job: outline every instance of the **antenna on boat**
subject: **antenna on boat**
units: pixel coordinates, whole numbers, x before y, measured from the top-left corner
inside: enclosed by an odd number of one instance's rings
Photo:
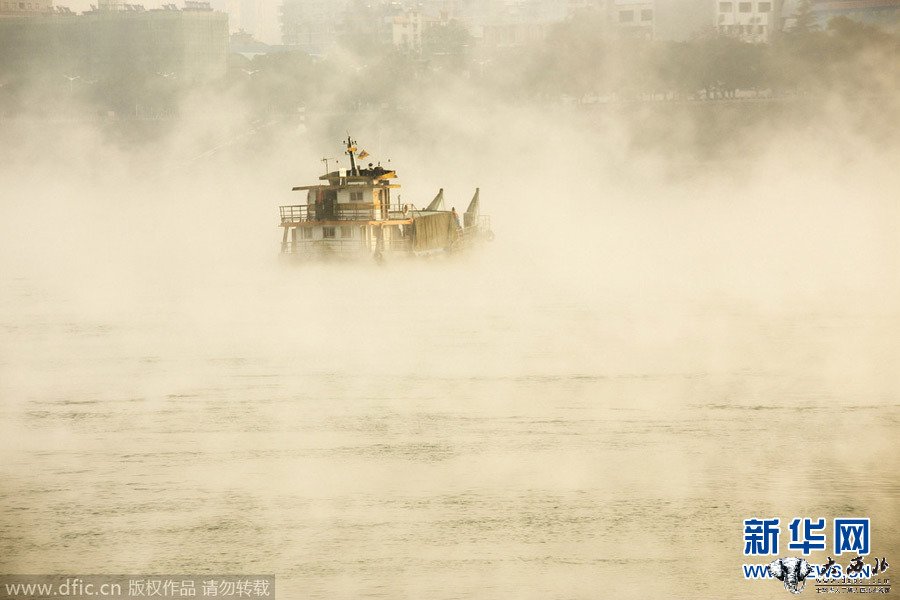
[[[325,164],[326,174],[329,172],[329,161],[335,159],[332,157],[324,157],[319,160]]]
[[[348,131],[348,136],[346,141],[347,145],[347,154],[349,154],[351,163],[351,169],[350,173],[354,176],[358,175],[355,160],[355,156],[354,154],[356,149],[354,145],[355,142],[352,140]]]

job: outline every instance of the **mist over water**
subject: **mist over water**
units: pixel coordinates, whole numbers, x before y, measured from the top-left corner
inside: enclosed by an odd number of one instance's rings
[[[742,520],[756,516],[869,516],[877,555],[900,557],[897,441],[899,372],[897,136],[858,126],[854,109],[836,101],[772,120],[709,153],[696,148],[707,124],[661,108],[647,114],[552,107],[474,97],[463,85],[425,98],[418,113],[323,115],[320,123],[246,123],[222,108],[142,145],[124,143],[92,123],[23,121],[4,123],[0,175],[0,571],[10,573],[150,573],[275,572],[283,598],[533,598],[766,597],[783,592],[778,583],[743,581]],[[497,237],[485,250],[449,260],[347,265],[295,265],[278,260],[277,205],[304,201],[289,188],[314,182],[348,128],[373,157],[398,170],[402,200],[422,207],[443,187],[449,205],[464,209],[477,186]]]

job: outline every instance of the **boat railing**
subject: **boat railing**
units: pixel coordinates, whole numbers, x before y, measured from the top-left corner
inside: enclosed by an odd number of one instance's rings
[[[310,212],[308,205],[288,205],[279,207],[281,220],[282,223],[308,221]]]
[[[319,204],[287,205],[279,207],[282,225],[297,224],[307,222],[330,221],[342,221],[381,220],[389,218],[405,219],[413,216],[409,205],[396,204],[377,207],[373,204],[362,207],[358,204],[348,205],[337,203],[329,206]]]

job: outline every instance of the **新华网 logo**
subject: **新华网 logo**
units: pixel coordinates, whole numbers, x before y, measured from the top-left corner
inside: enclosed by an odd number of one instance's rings
[[[793,518],[787,528],[789,539],[786,549],[802,556],[780,556],[781,518],[752,518],[743,520],[743,556],[768,557],[767,563],[743,564],[743,575],[746,580],[775,579],[781,581],[788,592],[798,594],[803,591],[809,579],[813,579],[818,593],[841,593],[890,592],[890,582],[884,574],[890,566],[886,557],[872,557],[870,562],[866,562],[871,552],[871,523],[869,518],[834,518],[830,530],[826,518]],[[810,556],[815,551],[824,552],[829,550],[827,533],[831,533],[830,553],[837,557],[854,555],[842,565],[831,554],[820,564]]]

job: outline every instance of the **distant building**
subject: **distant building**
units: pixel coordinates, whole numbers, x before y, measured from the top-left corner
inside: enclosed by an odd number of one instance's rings
[[[273,47],[258,40],[250,33],[244,31],[238,31],[230,35],[229,44],[229,53],[240,55],[251,61],[254,57],[267,54],[272,53]]]
[[[782,20],[782,0],[566,0],[570,18],[577,18],[578,14],[586,11],[605,14],[609,30],[616,32],[620,35],[645,39],[683,41],[710,34],[731,35],[750,42],[768,42],[773,32],[780,31]],[[880,0],[884,2],[896,2],[900,0]]]
[[[546,39],[551,24],[538,22],[520,22],[518,23],[497,23],[485,24],[481,29],[482,33],[481,42],[483,47],[489,50],[515,48],[542,42]]]
[[[417,52],[421,51],[422,45],[422,38],[423,32],[427,26],[431,26],[435,20],[424,17],[422,10],[408,10],[394,17],[392,21],[392,42],[395,47],[402,48]]]
[[[613,0],[610,7],[612,22],[621,34],[644,39],[654,39],[655,19],[655,0]]]
[[[567,0],[566,7],[568,16],[572,16],[576,15],[580,12],[589,11],[600,11],[605,10],[606,4],[606,0]]]
[[[716,13],[713,2],[709,0],[655,0],[654,13],[654,37],[659,40],[680,41],[685,41],[714,32]]]
[[[552,25],[566,18],[567,3],[556,0],[541,2],[537,0],[509,0],[491,6],[480,15],[480,24],[474,28],[480,37],[482,47],[487,50],[515,48],[544,41]]]
[[[567,11],[569,19],[577,19],[584,14],[600,14],[607,24],[601,35],[612,33],[623,36],[645,39],[656,39],[655,30],[657,18],[656,6],[657,0],[567,0]]]
[[[164,9],[145,10],[142,5],[105,1],[96,9],[81,15],[60,11],[28,17],[0,20],[0,39],[4,48],[4,62],[13,72],[59,74],[84,80],[121,80],[131,77],[164,76],[188,81],[214,79],[225,75],[228,33],[227,14],[211,10],[207,2],[188,1],[184,10],[177,9],[174,4],[165,5]]]
[[[0,18],[18,17],[25,16],[34,16],[51,14],[55,12],[52,0],[0,0]]]
[[[474,2],[483,2],[483,0],[420,0],[410,7],[408,1],[406,8],[417,9],[421,10],[424,14],[445,21],[452,20],[463,21],[468,20]],[[394,1],[393,4],[403,4],[402,2]]]
[[[268,44],[278,44],[281,40],[281,34],[278,14],[279,10],[278,4],[272,0],[211,0],[214,6],[227,13],[229,18],[230,33],[246,32],[252,34],[255,39]]]
[[[746,42],[759,43],[769,43],[781,29],[783,0],[717,0],[716,5],[716,28],[719,34],[734,37]]]
[[[341,16],[346,6],[346,0],[283,0],[280,17],[283,44],[297,47],[310,54],[317,55],[327,54],[337,43],[338,25]]]
[[[891,31],[900,31],[900,0],[819,0],[813,2],[813,11],[820,26],[825,27],[830,19],[843,16],[859,22],[878,26]]]

